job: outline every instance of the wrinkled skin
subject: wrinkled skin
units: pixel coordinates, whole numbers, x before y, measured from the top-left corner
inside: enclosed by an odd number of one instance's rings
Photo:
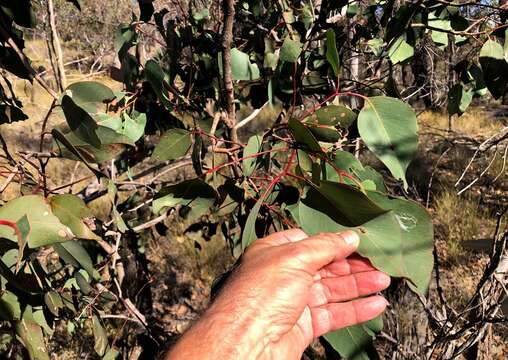
[[[328,332],[367,321],[381,314],[387,306],[386,300],[378,295],[372,295],[388,287],[390,280],[389,276],[374,269],[368,261],[354,254],[359,242],[358,235],[350,230],[339,234],[325,233],[309,237],[300,229],[290,229],[256,241],[244,254],[239,267],[235,270],[214,302],[201,318],[180,340],[168,355],[166,359],[300,359],[305,349],[315,338]]]

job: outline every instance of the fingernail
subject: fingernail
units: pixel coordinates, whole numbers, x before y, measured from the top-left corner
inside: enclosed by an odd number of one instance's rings
[[[351,245],[358,245],[358,244],[360,240],[359,235],[355,232],[351,230],[347,230],[349,231],[342,232],[338,234],[341,235],[344,240],[346,244]]]

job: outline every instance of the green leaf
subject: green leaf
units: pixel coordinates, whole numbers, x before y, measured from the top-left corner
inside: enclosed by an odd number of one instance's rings
[[[260,75],[258,66],[250,61],[249,55],[241,51],[236,48],[231,48],[231,65],[232,73],[234,80],[246,80],[246,81],[259,79]]]
[[[468,78],[470,79],[474,86],[473,90],[474,96],[483,96],[487,94],[487,86],[485,82],[481,68],[477,65],[473,63],[469,68],[467,72]]]
[[[505,92],[508,81],[508,64],[505,57],[504,49],[500,44],[493,40],[487,40],[480,51],[480,62],[484,75],[484,79],[488,89],[494,98],[497,99],[501,97]]]
[[[93,221],[93,214],[81,198],[71,194],[64,194],[62,195],[56,195],[51,197],[49,201],[51,208],[55,216],[59,219],[61,223],[69,227],[72,232],[77,238],[95,240],[100,238],[96,234],[95,235],[87,224],[87,222]]]
[[[155,148],[151,158],[158,160],[174,160],[179,158],[183,156],[187,153],[190,148],[192,144],[191,135],[189,131],[182,129],[175,129],[170,130],[165,133],[160,141]]]
[[[323,142],[334,143],[338,141],[342,138],[342,134],[336,128],[332,126],[320,125],[308,125],[308,128],[312,133],[317,140]]]
[[[169,76],[166,74],[157,62],[153,60],[150,60],[145,63],[144,73],[147,80],[151,85],[159,100],[164,106],[166,109],[171,110],[173,107],[171,103],[168,89],[170,82]]]
[[[365,350],[371,346],[376,334],[382,330],[383,324],[382,317],[380,316],[365,323],[349,327],[324,335],[325,340],[343,357],[346,359],[361,360],[367,360],[371,359]]]
[[[58,317],[59,315],[60,310],[64,307],[62,299],[58,292],[54,291],[49,291],[44,295],[44,299],[45,303],[49,310],[54,316]]]
[[[345,106],[339,105],[330,105],[319,108],[312,116],[307,118],[305,123],[317,140],[334,143],[342,137],[342,133],[335,128],[347,129],[354,121],[357,117],[355,113]]]
[[[123,115],[123,119],[124,119],[121,130],[117,131],[131,140],[135,142],[141,138],[144,134],[145,127],[147,122],[146,114],[142,113],[138,114],[135,117],[131,118],[128,114],[124,112]]]
[[[384,90],[386,95],[390,97],[400,98],[401,96],[400,92],[398,88],[397,83],[394,78],[392,73],[391,71],[383,87]]]
[[[428,212],[421,205],[416,202],[399,198],[394,198],[386,196],[378,192],[369,192],[368,196],[380,206],[393,212],[395,218],[399,226],[402,238],[402,249],[404,262],[409,279],[411,280],[410,287],[422,294],[426,292],[430,281],[433,268],[433,228],[432,221]]]
[[[209,10],[208,8],[204,8],[199,11],[193,11],[192,16],[195,21],[200,22],[209,18],[210,14],[209,15]]]
[[[414,55],[414,48],[406,42],[402,36],[401,36],[391,45],[388,51],[388,55],[390,59],[393,64],[401,63],[410,58]]]
[[[76,272],[74,276],[74,277],[79,288],[79,289],[83,295],[89,295],[93,290],[85,276],[79,272]]]
[[[447,31],[452,31],[451,21],[447,20],[439,19],[433,13],[429,15],[428,24],[434,28],[444,30],[444,31],[435,30],[431,30],[431,37],[433,41],[439,48],[444,49],[448,46],[449,40]]]
[[[379,57],[382,55],[383,51],[383,46],[384,42],[382,38],[376,38],[372,39],[367,42],[371,50],[374,54],[375,56]]]
[[[448,105],[447,109],[450,116],[455,114],[462,115],[470,105],[473,98],[473,92],[466,90],[462,84],[455,84],[450,90],[448,96]]]
[[[336,205],[328,206],[321,199],[309,191],[306,198],[299,202],[298,215],[295,219],[305,232],[310,235],[322,232],[336,232],[351,228],[356,230],[360,236],[359,254],[369,259],[376,268],[392,276],[406,278],[411,281],[410,286],[421,294],[425,293],[428,287],[433,266],[432,250],[433,246],[433,233],[431,220],[427,212],[417,203],[402,199],[390,198],[385,195],[375,192],[368,192],[370,201],[375,201],[376,206],[384,208],[383,213],[359,225],[351,227],[345,226],[330,217],[343,210]],[[336,199],[340,199],[338,194]],[[351,208],[355,207],[352,203]]]
[[[261,150],[263,137],[259,135],[255,135],[250,137],[246,146],[243,153],[243,157],[247,157],[253,155],[257,153]],[[256,167],[257,157],[253,157],[242,160],[242,164],[243,164],[242,168],[244,176],[250,176],[254,171]]]
[[[293,63],[297,62],[302,50],[303,44],[299,41],[293,40],[289,37],[285,37],[284,41],[280,50],[280,60],[288,62]]]
[[[125,149],[126,145],[134,145],[132,140],[105,126],[98,126],[94,132],[100,140],[101,144],[97,147],[80,138],[77,134],[64,126],[60,126],[60,130],[55,128],[52,132],[55,142],[55,148],[59,149],[63,157],[83,161],[88,168],[99,178],[105,175],[90,165],[92,163],[100,163],[111,160],[121,154]]]
[[[346,184],[338,183],[327,181],[321,181],[319,186],[314,186],[308,192],[305,201],[310,206],[328,206],[328,209],[334,209],[330,214],[338,223],[348,226],[358,226],[387,212],[387,211],[379,206],[374,202],[364,193],[357,188]]]
[[[385,97],[374,97],[367,98],[365,104],[358,117],[358,129],[361,137],[368,147],[387,167],[396,179],[401,179],[404,183],[406,189],[408,185],[405,175],[407,168],[416,155],[417,149],[417,127],[416,116],[413,110],[405,103],[397,99]]]
[[[328,29],[326,33],[326,57],[335,75],[338,76],[340,69],[339,56],[338,51],[336,45],[336,40],[335,33],[333,29]]]
[[[298,165],[303,171],[307,172],[311,172],[313,167],[313,162],[308,153],[302,150],[297,150],[297,159]]]
[[[365,182],[370,181],[374,184],[376,190],[385,193],[387,192],[382,175],[368,165],[364,167],[354,155],[345,151],[339,150],[334,153],[335,157],[333,161],[335,167],[352,175],[358,179],[358,181],[362,182],[362,186],[365,188]],[[327,163],[326,166],[326,179],[330,181],[339,182],[343,182],[349,185],[358,185],[353,181],[343,176],[341,178],[334,167]]]
[[[314,152],[323,152],[319,144],[310,130],[302,123],[298,119],[291,118],[288,122],[288,126],[295,140],[298,144],[304,148]]]
[[[34,308],[32,313],[34,321],[43,329],[46,334],[50,336],[53,335],[54,331],[48,324],[43,310],[41,306],[37,306],[39,307]]]
[[[55,249],[58,254],[66,263],[78,268],[80,267],[87,271],[88,274],[93,278],[98,278],[98,272],[94,268],[92,261],[88,253],[84,247],[77,241],[69,241],[67,242],[53,245]]]
[[[16,322],[16,332],[21,342],[27,351],[31,360],[50,360],[49,354],[45,345],[43,333],[41,328],[35,321],[33,317],[32,309],[29,305],[24,311],[21,321]]]
[[[36,248],[70,240],[75,236],[70,229],[61,223],[57,217],[53,214],[50,206],[42,196],[36,195],[29,195],[13,199],[0,208],[0,219],[16,222],[26,215],[30,229],[29,233],[26,240],[30,248]],[[5,226],[0,226],[0,237],[2,237],[16,242],[19,240],[12,228]]]
[[[79,139],[97,148],[101,146],[101,142],[96,133],[98,126],[94,119],[83,109],[76,104],[70,96],[64,94],[61,104],[66,120],[70,128]]]
[[[263,204],[268,196],[270,192],[266,191],[259,199],[254,206],[250,211],[245,224],[242,234],[241,242],[242,248],[242,252],[246,250],[248,246],[252,244],[257,238],[256,231],[256,223],[259,212]]]
[[[348,129],[355,120],[356,120],[357,116],[353,111],[346,107],[342,105],[330,105],[322,107],[315,112],[315,118],[319,124],[324,125],[336,126],[344,129]]]
[[[16,272],[16,266],[18,265],[20,256],[18,249],[10,249],[0,258],[0,283],[2,283],[5,278],[9,284],[9,285],[27,294],[40,294],[42,290],[41,287],[42,286],[40,278],[43,274],[39,272],[35,275],[35,271],[40,268],[32,266],[29,267],[25,266],[19,269],[20,271]]]
[[[106,103],[112,102],[115,98],[115,95],[111,89],[102,83],[91,81],[84,81],[75,83],[67,87],[65,94],[73,99],[74,104],[89,113],[95,114],[104,108]]]
[[[2,290],[0,298],[0,319],[8,321],[20,320],[21,316],[21,306],[17,296],[13,292],[6,290]]]
[[[108,345],[108,341],[107,334],[99,319],[96,315],[92,315],[92,326],[94,338],[94,349],[99,356],[103,356],[105,353]]]
[[[168,208],[172,208],[180,205],[188,211],[185,215],[193,219],[197,218],[207,212],[213,205],[218,198],[218,194],[212,187],[202,180],[198,179],[193,179],[191,180],[187,180],[175,185],[170,186],[162,189],[155,195],[153,203],[153,212],[159,214]]]

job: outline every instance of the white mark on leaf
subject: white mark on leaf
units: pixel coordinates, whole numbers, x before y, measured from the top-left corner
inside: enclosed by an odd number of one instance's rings
[[[417,219],[413,216],[411,214],[403,213],[398,213],[400,214],[395,214],[395,216],[402,230],[408,232],[417,226]]]

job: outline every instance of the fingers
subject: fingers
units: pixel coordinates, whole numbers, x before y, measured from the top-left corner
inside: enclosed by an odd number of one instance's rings
[[[373,296],[344,303],[333,303],[310,309],[312,318],[313,334],[316,338],[326,333],[365,322],[374,318],[381,314],[385,309],[388,303],[382,296]]]
[[[340,260],[332,263],[324,267],[315,275],[314,279],[315,281],[319,280],[323,278],[335,277],[348,275],[353,273],[371,271],[376,270],[371,264],[369,260],[362,257],[356,254],[354,254],[346,259]]]
[[[313,284],[310,290],[308,302],[308,306],[315,307],[329,303],[348,301],[356,298],[376,293],[385,289],[390,285],[390,277],[379,271],[369,271],[367,272],[360,272],[340,277],[330,278],[325,278],[318,281]]]
[[[359,236],[353,231],[348,230],[339,234],[329,233],[318,234],[296,242],[286,244],[280,248],[285,254],[289,260],[294,262],[301,270],[314,274],[323,267],[333,262],[342,260],[356,251],[359,243]]]
[[[271,234],[255,243],[262,243],[268,245],[275,246],[282,245],[287,243],[296,242],[308,238],[308,235],[302,230],[298,228],[291,229]]]

